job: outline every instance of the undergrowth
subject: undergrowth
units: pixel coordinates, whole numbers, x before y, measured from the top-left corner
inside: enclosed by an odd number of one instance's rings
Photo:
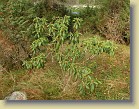
[[[1,84],[0,89],[0,99],[4,99],[5,96],[14,91],[18,90],[27,92],[28,99],[33,100],[35,99],[40,100],[60,99],[61,100],[71,99],[110,100],[129,100],[130,96],[130,87],[129,85],[130,79],[129,75],[130,69],[129,47],[122,45],[118,45],[111,41],[111,39],[117,42],[129,44],[130,43],[129,30],[129,10],[128,8],[129,2],[125,1],[103,1],[99,8],[90,8],[89,6],[84,9],[74,10],[77,11],[78,15],[73,15],[73,13],[67,13],[65,8],[63,7],[57,10],[56,9],[57,6],[47,7],[45,0],[37,2],[26,0],[7,0],[4,5],[0,5],[1,12],[0,13],[0,22],[1,26],[0,28],[4,34],[0,34],[0,49],[3,49],[0,52],[0,69],[0,80]],[[98,34],[101,36],[105,36],[105,38],[99,37]],[[88,33],[90,30],[94,35]],[[28,69],[26,71],[23,66]],[[82,32],[83,36],[79,33]],[[83,18],[83,24],[81,23]],[[83,34],[87,32],[88,34]]]
[[[34,70],[30,72],[26,70],[21,70],[11,71],[10,73],[6,72],[1,73],[0,78],[1,83],[0,90],[0,96],[3,100],[5,96],[12,92],[17,90],[24,91],[27,93],[29,101],[30,100],[84,100],[116,100],[129,100],[130,98],[130,86],[129,88],[130,80],[130,51],[129,47],[128,47],[124,45],[117,45],[117,48],[115,52],[115,56],[111,57],[110,57],[106,54],[105,53],[90,59],[85,63],[94,73],[94,77],[98,79],[102,84],[98,85],[95,89],[92,94],[87,93],[84,97],[78,93],[78,87],[77,87],[80,81],[74,81],[74,79],[68,73],[65,75],[66,72],[61,69],[57,62],[51,62],[51,60],[48,60],[48,61],[43,69]],[[85,35],[82,40],[84,40]]]

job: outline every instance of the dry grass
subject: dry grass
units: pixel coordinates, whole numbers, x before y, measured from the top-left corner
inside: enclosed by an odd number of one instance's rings
[[[102,85],[98,86],[95,90],[94,94],[97,98],[96,99],[116,100],[129,100],[130,98],[130,51],[129,47],[123,45],[119,45],[117,49],[114,57],[109,57],[105,54],[102,55],[104,56],[98,57],[96,58],[97,66],[98,66],[94,71],[96,79],[97,77],[101,82],[102,80]]]
[[[79,94],[77,84],[78,86],[79,82],[72,79],[72,77],[65,72],[64,73],[56,62],[47,62],[45,68],[43,69],[37,70],[33,70],[31,74],[29,71],[23,70],[24,69],[8,72],[4,70],[0,70],[0,99],[4,99],[5,96],[8,95],[14,91],[21,90],[19,91],[24,91],[27,93],[29,101],[30,100],[78,100],[83,99],[88,100],[86,99],[97,100],[129,100],[130,98],[130,50],[129,46],[122,45],[118,45],[117,49],[116,50],[115,56],[111,57],[106,54],[103,54],[89,60],[86,64],[91,68],[94,73],[94,77],[95,77],[102,82],[102,84],[95,87],[94,94],[90,95],[83,96]],[[86,38],[91,36],[89,33]],[[84,36],[83,39],[85,38]]]

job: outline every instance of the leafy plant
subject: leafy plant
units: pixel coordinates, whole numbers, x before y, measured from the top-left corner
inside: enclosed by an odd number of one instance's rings
[[[103,41],[98,40],[100,39],[94,38],[81,42],[83,49],[80,49],[79,44],[79,39],[81,35],[78,30],[79,30],[82,20],[83,19],[78,18],[74,18],[72,21],[73,25],[72,30],[74,31],[69,31],[68,28],[70,24],[71,21],[69,16],[65,16],[63,17],[54,17],[52,21],[49,24],[45,18],[40,18],[36,17],[33,21],[34,21],[33,25],[34,31],[32,32],[35,38],[35,39],[32,43],[31,47],[33,54],[34,58],[31,58],[31,60],[26,61],[25,60],[23,65],[28,69],[44,67],[44,65],[47,59],[51,57],[52,61],[57,61],[63,70],[70,73],[76,81],[80,81],[79,88],[80,92],[84,95],[87,93],[92,93],[94,89],[95,86],[101,83],[100,81],[93,77],[93,71],[89,68],[84,65],[86,64],[80,64],[79,60],[84,58],[86,52],[90,52],[92,56],[93,55],[97,55],[103,52],[105,52],[111,55],[115,54],[114,53],[114,48],[112,43],[108,41],[107,42]],[[70,43],[68,44],[65,42],[69,41]],[[48,39],[51,37],[51,40]]]

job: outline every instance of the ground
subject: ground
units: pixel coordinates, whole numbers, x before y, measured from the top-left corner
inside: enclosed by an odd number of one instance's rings
[[[77,86],[78,82],[73,81],[71,77],[65,72],[63,72],[58,64],[59,63],[49,61],[46,63],[46,67],[44,69],[36,70],[29,71],[24,69],[13,70],[8,72],[5,70],[0,70],[0,99],[4,99],[4,97],[8,95],[14,91],[23,91],[27,93],[27,96],[29,100],[64,100],[68,99],[69,100],[78,100],[83,99],[88,100],[86,99],[93,100],[129,100],[130,98],[130,47],[125,45],[117,44],[116,43],[117,48],[113,57],[110,57],[110,56],[106,54],[102,54],[94,58],[89,60],[87,64],[93,71],[95,77],[102,83],[95,87],[95,89],[93,93],[89,95],[83,96],[78,92],[78,88]],[[11,49],[12,46],[10,44],[5,38],[0,35],[0,47],[4,49]],[[84,38],[92,37],[94,35],[90,33],[89,33],[82,36],[84,40]]]

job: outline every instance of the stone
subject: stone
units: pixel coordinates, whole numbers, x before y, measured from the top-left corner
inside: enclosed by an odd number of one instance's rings
[[[27,97],[25,92],[17,91],[14,92],[10,95],[6,97],[5,96],[5,100],[27,100]]]

